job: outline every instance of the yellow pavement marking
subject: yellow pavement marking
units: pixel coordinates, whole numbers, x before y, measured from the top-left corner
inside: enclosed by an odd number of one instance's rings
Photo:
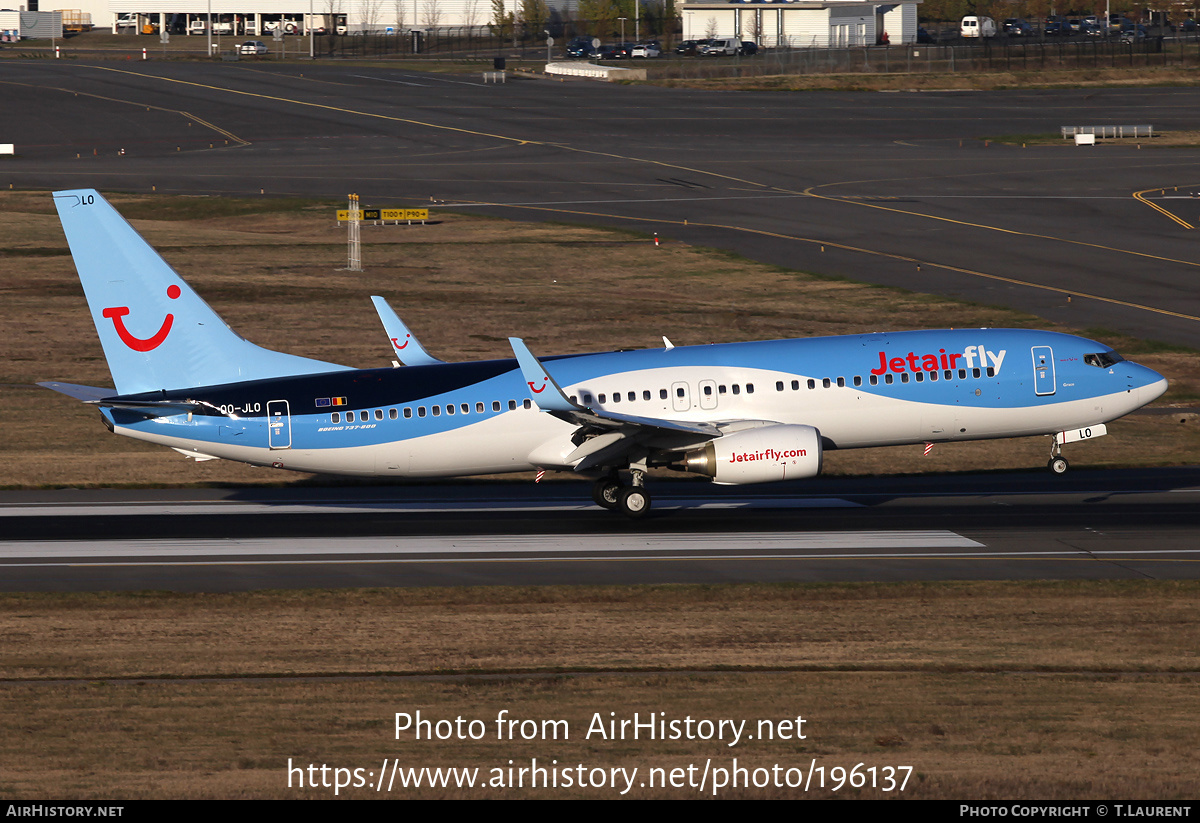
[[[1158,211],[1185,228],[1193,229],[1196,228],[1169,211],[1146,199],[1142,195],[1150,191],[1157,189],[1161,190],[1163,187],[1154,187],[1156,188],[1139,191],[1132,194],[1133,198]]]

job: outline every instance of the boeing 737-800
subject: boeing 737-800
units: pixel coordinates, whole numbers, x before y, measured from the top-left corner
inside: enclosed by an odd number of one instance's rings
[[[56,192],[54,198],[116,389],[53,383],[41,384],[97,406],[110,431],[170,447],[198,461],[217,458],[298,471],[352,475],[433,478],[538,470],[563,470],[594,478],[593,496],[598,504],[637,517],[651,508],[643,478],[652,466],[705,474],[718,484],[748,484],[816,476],[826,450],[1042,435],[1051,435],[1051,470],[1066,472],[1063,444],[1106,434],[1105,423],[1147,404],[1166,391],[1166,379],[1097,342],[1061,333],[1012,329],[932,330],[676,347],[610,352],[537,358],[519,338],[510,338],[513,359],[450,363],[429,356],[382,298],[373,298],[401,367],[360,370],[259,348],[234,333],[97,191]]]

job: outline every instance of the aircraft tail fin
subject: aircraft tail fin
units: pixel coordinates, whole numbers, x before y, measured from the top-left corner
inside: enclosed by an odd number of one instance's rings
[[[120,394],[211,385],[282,376],[343,370],[347,367],[260,348],[237,335],[222,320],[97,191],[86,189],[54,192],[54,200],[116,388]]]

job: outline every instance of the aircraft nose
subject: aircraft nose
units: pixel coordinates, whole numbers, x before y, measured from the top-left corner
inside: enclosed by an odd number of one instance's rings
[[[1146,383],[1139,391],[1139,399],[1143,405],[1152,402],[1164,394],[1168,388],[1168,380],[1152,370],[1147,369],[1151,382]]]

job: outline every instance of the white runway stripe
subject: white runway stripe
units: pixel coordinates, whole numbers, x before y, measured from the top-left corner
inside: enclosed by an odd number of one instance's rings
[[[599,511],[598,507],[588,501],[544,502],[518,500],[499,502],[495,500],[455,500],[433,501],[425,500],[411,502],[397,501],[306,503],[245,503],[232,501],[216,503],[106,504],[79,505],[65,504],[40,504],[0,507],[0,517],[50,516],[55,517],[115,515],[134,516],[156,515],[171,516],[266,514],[334,514],[396,512],[413,513],[459,511],[486,512],[552,512]],[[668,498],[655,500],[655,510],[705,510],[823,508],[857,507],[863,505],[838,498],[794,498],[717,499],[707,498]]]
[[[118,559],[123,558],[245,557],[269,555],[307,556],[396,555],[431,555],[480,558],[490,555],[520,555],[556,553],[610,557],[636,551],[640,556],[676,557],[681,553],[704,557],[741,557],[782,552],[807,553],[816,551],[849,550],[983,548],[982,544],[946,530],[917,531],[787,532],[740,535],[665,534],[476,536],[456,537],[429,536],[401,537],[197,539],[147,539],[82,543],[74,541],[22,541],[0,542],[0,560],[70,558]]]

